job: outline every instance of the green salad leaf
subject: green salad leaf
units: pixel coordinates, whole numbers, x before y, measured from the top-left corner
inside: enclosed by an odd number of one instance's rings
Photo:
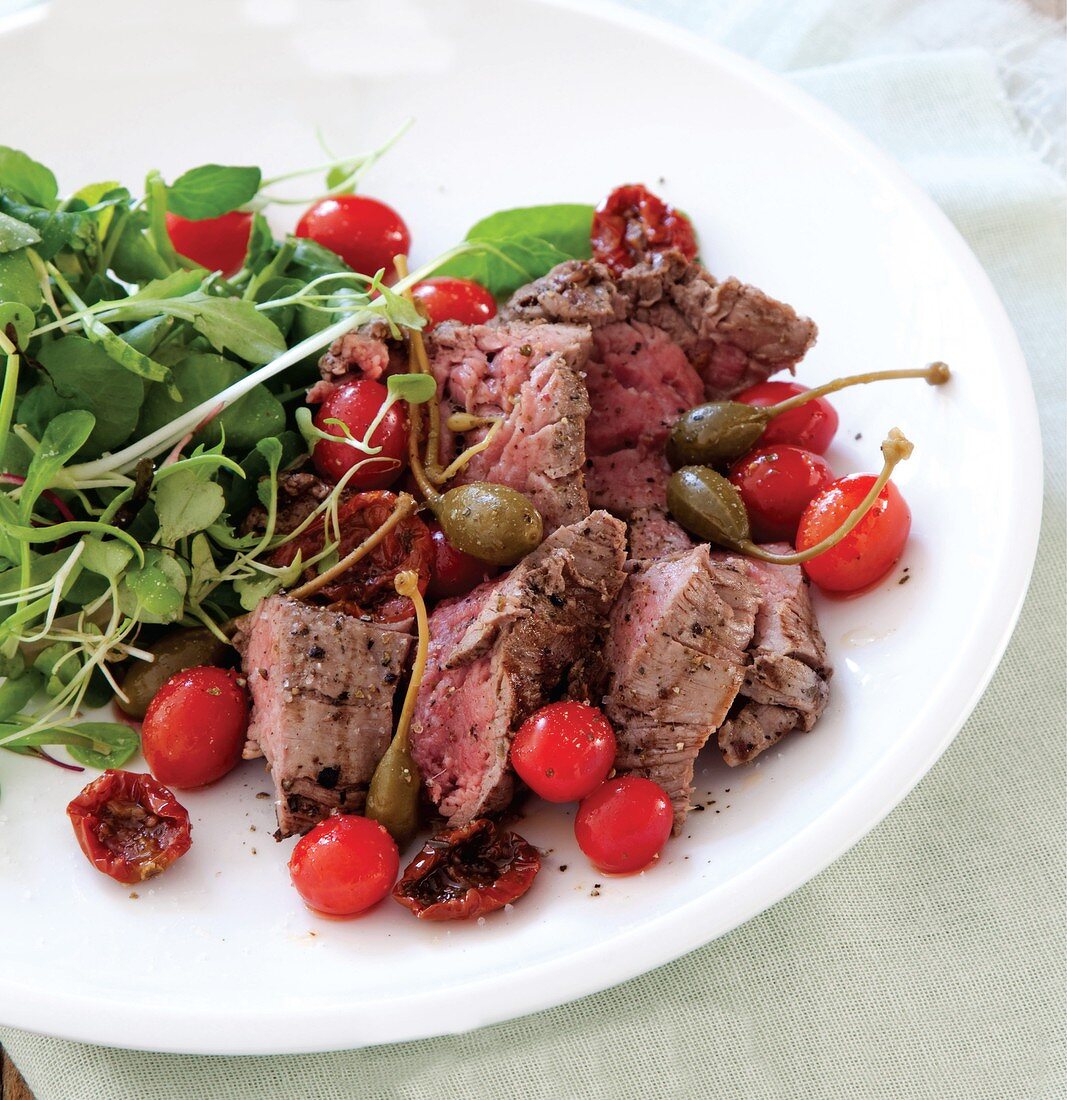
[[[52,171],[23,152],[6,146],[0,146],[0,186],[10,187],[41,207],[50,208],[55,205],[58,194],[58,186],[56,178]]]
[[[237,167],[208,164],[190,170],[181,175],[167,188],[167,207],[173,213],[191,221],[218,217],[237,209],[254,198],[259,189],[262,176],[259,167]]]

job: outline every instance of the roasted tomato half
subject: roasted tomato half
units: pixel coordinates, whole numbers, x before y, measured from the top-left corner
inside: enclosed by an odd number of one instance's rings
[[[480,818],[460,827],[443,831],[430,839],[406,869],[393,890],[393,897],[421,919],[436,921],[469,919],[497,910],[514,901],[528,891],[541,865],[538,850],[517,834],[502,830],[490,819]]]
[[[619,186],[596,209],[591,231],[593,257],[619,274],[654,254],[677,250],[690,260],[696,256],[697,246],[694,230],[688,218],[640,184]]]
[[[357,616],[369,616],[376,622],[396,622],[411,616],[411,600],[396,594],[393,580],[400,571],[411,570],[418,574],[420,591],[424,593],[428,585],[434,552],[430,530],[417,516],[407,516],[371,552],[316,594],[318,600]],[[340,544],[336,552],[339,558],[349,553],[386,522],[396,507],[397,495],[380,490],[353,494],[342,499],[337,510]],[[324,545],[325,521],[319,520],[298,537],[278,548],[271,559],[273,565],[290,565],[300,551],[305,562],[320,553]],[[305,583],[318,575],[318,567],[312,566],[301,575]]]
[[[162,872],[191,847],[191,827],[188,813],[169,789],[149,775],[109,769],[88,785],[66,808],[81,849],[96,869],[124,884],[136,884]]]

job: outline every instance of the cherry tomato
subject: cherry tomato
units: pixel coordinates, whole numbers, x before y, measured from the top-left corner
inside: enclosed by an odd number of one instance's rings
[[[528,892],[540,868],[539,851],[517,834],[503,829],[487,818],[477,818],[462,826],[446,830],[431,837],[408,866],[393,890],[393,898],[423,920],[436,921],[469,919],[504,907]]]
[[[793,541],[801,515],[812,497],[835,478],[828,464],[821,456],[788,444],[758,447],[735,462],[730,470],[729,480],[738,488],[749,517],[753,537],[756,542]]]
[[[81,850],[98,870],[122,883],[135,884],[162,872],[191,847],[191,827],[188,813],[168,789],[149,775],[108,769],[84,789],[66,808]]]
[[[466,279],[447,277],[433,277],[420,282],[413,287],[412,294],[417,299],[427,316],[429,327],[433,327],[445,320],[451,320],[466,324],[482,324],[497,314],[496,302],[490,292],[477,283]]]
[[[615,189],[596,210],[591,228],[591,240],[594,259],[604,263],[617,274],[634,266],[653,254],[673,250],[679,251],[688,259],[694,258],[698,249],[692,225],[687,217],[652,193],[642,185],[624,185]]]
[[[584,854],[601,870],[616,873],[635,872],[646,866],[658,855],[670,835],[673,823],[673,812],[670,800],[662,788],[650,779],[634,776],[624,776],[605,781],[581,802],[575,819],[574,830],[577,841]]]
[[[320,200],[311,206],[297,223],[296,236],[310,238],[339,255],[355,271],[371,276],[384,267],[387,282],[395,275],[393,260],[396,255],[409,253],[410,234],[404,221],[396,211],[381,201],[362,195],[338,195]]]
[[[399,868],[399,854],[396,844],[386,829],[375,820],[357,815],[338,815],[321,822],[297,842],[289,861],[290,879],[306,905],[322,914],[345,917],[362,913],[387,896],[396,880]]]
[[[370,446],[383,448],[377,455],[368,455],[345,441],[336,444],[322,440],[317,442],[312,453],[312,460],[321,477],[337,482],[353,465],[364,464],[345,484],[355,489],[377,489],[389,487],[400,476],[405,466],[408,437],[408,418],[402,401],[391,406],[369,440]],[[330,418],[343,422],[352,436],[361,442],[388,397],[386,386],[374,380],[360,379],[340,386],[323,401],[312,420],[320,431],[344,440],[344,433],[338,425],[326,423]]]
[[[838,428],[838,415],[827,399],[820,397],[774,418],[769,422],[759,441],[761,446],[776,444],[790,444],[821,455],[829,446]],[[808,387],[790,381],[766,381],[752,386],[736,396],[733,400],[754,406],[763,407],[774,405],[807,391]]]
[[[858,591],[868,587],[883,577],[901,557],[910,531],[911,511],[894,483],[887,482],[874,505],[855,528],[835,547],[803,563],[803,568],[812,581],[825,590],[844,593]],[[834,481],[813,498],[801,516],[795,546],[802,552],[837,530],[868,493],[876,480],[874,476],[854,474]]]
[[[416,516],[408,516],[393,528],[372,551],[313,596],[355,616],[369,615],[376,622],[397,622],[411,617],[411,601],[395,592],[394,579],[401,570],[412,570],[418,574],[420,591],[426,593],[433,554],[433,544],[427,525]],[[397,498],[393,493],[380,490],[344,496],[337,509],[337,520],[341,535],[337,555],[342,557],[352,551],[389,518],[396,506]],[[295,539],[281,545],[271,557],[271,565],[291,565],[299,552],[306,562],[323,550],[325,523],[321,518]],[[311,566],[302,573],[302,580],[309,580],[317,575],[317,567]]]
[[[225,275],[232,275],[242,267],[247,251],[253,214],[241,211],[233,211],[219,217],[192,221],[171,213],[166,213],[166,228],[172,244],[179,254],[212,271],[219,270]]]
[[[605,780],[613,766],[616,750],[616,740],[610,723],[598,708],[580,702],[563,701],[546,705],[525,721],[516,734],[511,747],[511,763],[518,776],[539,796],[551,802],[564,802],[583,799]]]
[[[248,722],[249,702],[245,687],[233,670],[209,666],[199,666],[179,672],[166,681],[149,704],[142,726],[142,749],[149,768],[155,778],[178,789],[196,788],[211,783],[231,771],[241,759]]]
[[[463,595],[494,575],[497,571],[495,567],[455,548],[436,522],[428,524],[433,544],[433,560],[427,593],[433,600]]]

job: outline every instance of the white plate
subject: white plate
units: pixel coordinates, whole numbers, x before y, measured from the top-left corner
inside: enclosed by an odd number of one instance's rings
[[[946,219],[887,160],[834,116],[777,78],[717,48],[631,15],[514,0],[370,4],[260,0],[243,5],[67,4],[47,21],[10,28],[3,67],[4,140],[58,167],[64,186],[117,177],[134,186],[152,166],[169,175],[201,162],[260,163],[270,172],[319,161],[315,126],[340,150],[367,149],[412,114],[418,125],[366,183],[408,216],[419,261],[454,243],[477,217],[501,207],[555,200],[595,201],[617,183],[641,178],[692,214],[712,270],[743,276],[815,317],[822,337],[800,372],[806,383],[857,370],[949,360],[958,378],[943,391],[903,382],[839,396],[842,431],[829,456],[837,470],[876,469],[882,433],[896,422],[918,445],[898,478],[915,514],[904,587],[898,570],[877,592],[849,602],[818,601],[836,670],[831,707],[812,735],[795,735],[748,770],[730,771],[706,753],[698,781],[708,803],[650,873],[615,880],[593,872],[574,847],[567,810],[535,809],[520,829],[550,853],[533,892],[512,911],[471,926],[423,926],[390,902],[358,922],[327,922],[306,912],[287,882],[288,844],[275,845],[266,774],[252,762],[209,791],[184,797],[196,823],[193,853],[134,899],[85,864],[62,811],[85,779],[0,753],[0,1021],[30,1029],[118,1046],[196,1052],[284,1052],[341,1048],[463,1030],[561,1003],[650,969],[730,930],[804,883],[871,829],[930,768],[971,711],[1005,647],[1028,582],[1040,514],[1040,460],[1034,403],[1021,352],[986,277]]]

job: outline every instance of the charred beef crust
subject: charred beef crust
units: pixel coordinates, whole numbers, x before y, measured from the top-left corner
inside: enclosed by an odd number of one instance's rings
[[[323,610],[280,595],[263,600],[254,612],[240,621],[236,639],[253,704],[244,757],[265,756],[275,785],[280,837],[304,832],[335,810],[352,813],[362,811],[369,781],[392,736],[393,696],[413,642],[409,636],[333,611]]]
[[[699,264],[689,262],[678,252],[656,255],[615,278],[607,267],[592,261],[565,261],[539,280],[517,290],[500,315],[505,320],[521,319],[589,325],[594,328],[620,321],[635,321],[649,324],[666,332],[679,345],[703,379],[708,400],[728,397],[782,369],[792,369],[816,340],[817,330],[812,320],[798,315],[791,307],[732,277],[720,282]]]

